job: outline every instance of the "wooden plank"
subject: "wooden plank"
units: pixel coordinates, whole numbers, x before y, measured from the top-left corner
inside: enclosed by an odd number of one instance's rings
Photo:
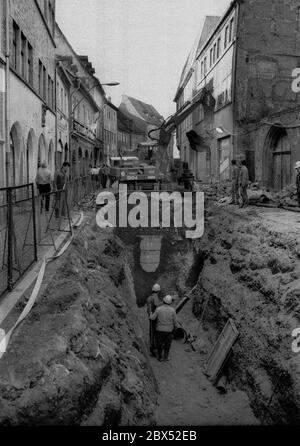
[[[229,319],[222,332],[216,342],[207,360],[206,365],[206,371],[205,373],[212,382],[216,382],[218,376],[229,356],[232,348],[238,337],[239,333],[233,321]]]

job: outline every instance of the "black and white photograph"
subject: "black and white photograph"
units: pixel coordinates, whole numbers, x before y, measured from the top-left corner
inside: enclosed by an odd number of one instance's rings
[[[12,427],[80,428],[78,435],[92,429],[99,441],[121,441],[131,444],[141,441],[203,441],[202,428],[249,429],[300,426],[300,0],[0,0],[0,430]]]

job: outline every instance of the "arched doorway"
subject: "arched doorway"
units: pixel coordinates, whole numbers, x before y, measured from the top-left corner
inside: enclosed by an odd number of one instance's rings
[[[8,186],[14,186],[23,184],[23,165],[19,162],[21,161],[22,143],[22,133],[20,124],[17,121],[12,127],[10,133],[10,151],[8,157],[7,172],[7,178]]]
[[[41,163],[45,161],[47,161],[46,156],[46,148],[45,139],[43,134],[41,134],[39,138],[38,147],[38,167],[40,167]]]
[[[265,185],[276,191],[282,190],[282,189],[290,184],[292,178],[291,153],[291,144],[286,129],[280,126],[273,126],[268,133],[266,141],[264,161],[264,179]]]
[[[34,140],[35,136],[32,128],[29,132],[27,139],[26,150],[26,182],[29,183],[34,181],[34,177],[35,173],[33,168],[34,166]]]
[[[78,152],[78,170],[79,176],[82,176],[83,174],[83,158],[82,151],[81,147],[79,147]]]
[[[89,166],[89,153],[87,149],[85,152],[84,172],[83,175],[86,176],[88,172]]]
[[[53,172],[54,166],[53,158],[54,156],[54,145],[52,139],[49,144],[48,157],[48,166],[51,172]]]
[[[69,161],[68,144],[66,142],[65,146],[64,161],[67,162]]]
[[[8,173],[7,177],[9,186],[12,187],[16,185],[16,152],[15,141],[12,132],[10,132],[10,147],[8,169]]]
[[[63,149],[63,145],[61,140],[59,140],[58,143],[57,149],[55,153],[55,168],[56,170],[60,170],[61,167],[63,162],[62,159]]]

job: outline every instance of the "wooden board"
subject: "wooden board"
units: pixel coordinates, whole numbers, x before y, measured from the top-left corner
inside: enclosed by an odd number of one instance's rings
[[[215,383],[222,368],[227,360],[230,354],[231,350],[239,335],[239,333],[233,321],[229,319],[218,339],[215,344],[207,360],[206,365],[206,371],[205,373],[211,381]]]

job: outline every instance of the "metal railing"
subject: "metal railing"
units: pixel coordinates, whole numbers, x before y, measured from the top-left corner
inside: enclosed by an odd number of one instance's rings
[[[11,291],[16,283],[28,269],[37,259],[37,250],[36,227],[35,210],[34,187],[32,183],[25,185],[0,189],[0,286],[0,296],[7,290]]]
[[[18,281],[37,259],[38,246],[47,244],[47,238],[54,247],[54,233],[58,231],[69,232],[72,225],[70,213],[88,195],[99,189],[99,183],[97,179],[88,175],[72,179],[67,183],[65,189],[61,191],[53,191],[47,194],[35,195],[35,187],[32,183],[20,186],[4,188],[0,188],[0,296],[7,291],[11,291]]]

